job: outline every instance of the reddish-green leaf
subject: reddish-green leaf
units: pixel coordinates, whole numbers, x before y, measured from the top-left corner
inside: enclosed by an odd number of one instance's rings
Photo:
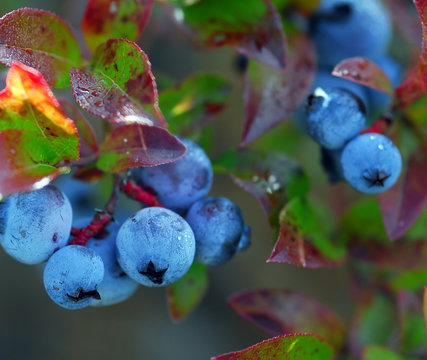
[[[285,360],[333,360],[333,350],[327,342],[318,336],[309,334],[295,334],[275,337],[256,344],[246,349],[210,358],[213,360]]]
[[[280,214],[280,226],[279,237],[267,262],[271,262],[288,263],[303,267],[313,268],[338,266],[343,262],[345,255],[345,249],[341,246],[334,244],[331,234],[331,220],[324,208],[321,212],[315,208],[304,199],[299,197],[295,197],[283,208]]]
[[[273,4],[276,6],[280,13],[284,14],[285,12],[290,10],[295,11],[307,16],[313,13],[318,6],[320,0],[272,0]]]
[[[175,21],[182,25],[188,33],[198,41],[207,46],[214,47],[229,45],[241,53],[256,60],[280,69],[285,67],[285,58],[286,42],[280,17],[270,0],[245,0],[244,4],[238,1],[222,0],[207,0],[178,2],[171,0],[163,0],[164,3],[170,3],[175,4],[170,11]]]
[[[98,152],[98,141],[96,137],[95,133],[92,127],[85,117],[81,113],[76,105],[70,101],[64,98],[63,98],[58,100],[62,107],[67,115],[68,115],[73,119],[78,131],[80,139],[80,156],[83,157],[89,156],[93,154]]]
[[[241,149],[230,151],[214,162],[216,166],[216,170],[224,170],[229,173],[235,183],[256,198],[259,202],[269,219],[271,224],[275,225],[278,224],[278,216],[280,211],[287,201],[294,196],[304,196],[308,190],[308,180],[301,168],[296,162],[282,153],[276,152],[267,152],[241,148]]]
[[[426,345],[425,341],[427,337],[422,311],[422,305],[420,299],[412,293],[405,291],[399,291],[397,295],[397,304],[400,335],[399,348],[401,353],[423,356],[426,351]]]
[[[405,360],[405,358],[400,356],[393,351],[387,348],[381,346],[375,345],[368,345],[363,351],[362,360]]]
[[[124,171],[129,168],[143,166],[153,166],[168,163],[177,160],[185,154],[186,150],[185,146],[173,135],[163,128],[144,124],[128,124],[116,128],[110,132],[105,139],[99,150],[100,155],[97,161],[97,167],[101,170],[108,172],[115,173]]]
[[[381,208],[383,219],[387,233],[391,240],[395,240],[401,236],[411,227],[425,207],[427,200],[427,148],[420,147],[411,155],[406,172],[402,175],[400,179],[392,188],[378,196],[378,200]]]
[[[197,306],[203,297],[207,289],[207,267],[195,261],[188,272],[180,279],[172,284],[167,288],[168,302],[168,306],[170,315],[174,321],[181,321]]]
[[[0,132],[0,157],[1,161],[0,174],[0,201],[5,197],[13,193],[24,191],[35,190],[43,187],[58,176],[63,171],[47,164],[39,164],[34,161],[31,156],[31,150],[28,145],[29,135],[25,134],[23,130],[9,129]]]
[[[149,18],[154,0],[89,0],[83,18],[81,28],[87,45],[93,51],[101,44],[112,38],[125,38],[135,42],[139,38]]]
[[[79,139],[75,125],[65,114],[60,105],[40,73],[36,70],[16,62],[13,62],[9,71],[6,82],[6,88],[0,92],[0,130],[13,129],[22,130],[28,142],[27,147],[33,160],[38,163],[53,165],[62,160],[76,160],[79,156]]]
[[[293,37],[290,42],[288,63],[285,71],[281,71],[272,67],[258,63],[254,61],[250,61],[245,80],[244,87],[245,121],[241,144],[244,145],[252,141],[276,125],[285,120],[291,115],[307,96],[314,78],[315,62],[314,50],[309,39],[304,35],[300,34]]]
[[[288,290],[255,290],[234,295],[228,299],[229,305],[242,316],[272,335],[277,335],[295,333],[315,333],[323,337],[337,349],[344,345],[346,329],[341,319],[327,307],[313,300],[302,294]]]
[[[333,70],[332,74],[338,77],[344,78],[388,94],[392,95],[393,89],[390,79],[388,77],[380,67],[373,62],[367,59],[358,57],[342,60]]]
[[[358,303],[358,308],[351,327],[350,332],[349,344],[350,350],[353,356],[360,356],[363,350],[367,345],[374,344],[383,345],[394,344],[397,331],[397,320],[396,311],[392,299],[387,295],[377,293],[361,299]]]
[[[71,68],[71,82],[74,95],[77,101],[82,108],[91,114],[114,124],[135,123],[140,123],[160,125],[165,125],[164,119],[158,107],[158,94],[154,76],[151,71],[151,65],[147,56],[135,43],[122,39],[111,39],[98,47],[89,66],[86,70]]]
[[[401,106],[407,106],[421,97],[427,92],[427,0],[413,0],[418,11],[421,21],[423,33],[423,45],[419,61],[415,68],[412,70],[403,82],[396,90],[397,103]]]
[[[427,284],[427,269],[423,268],[425,269],[410,270],[400,273],[396,277],[392,279],[391,284],[393,289],[397,290],[418,291],[422,289],[425,284]]]
[[[40,71],[50,86],[59,87],[65,87],[69,86],[69,72],[71,67],[76,67],[80,66],[81,60],[81,54],[77,41],[66,23],[58,16],[50,12],[42,10],[27,8],[19,9],[7,14],[0,19],[0,63],[10,66],[13,61],[19,61]]]
[[[189,77],[177,85],[159,94],[159,101],[161,109],[169,125],[169,130],[174,133],[179,133],[186,136],[198,130],[210,121],[214,115],[216,115],[223,110],[229,97],[230,91],[230,87],[228,83],[224,78],[217,75],[205,74],[200,74]]]

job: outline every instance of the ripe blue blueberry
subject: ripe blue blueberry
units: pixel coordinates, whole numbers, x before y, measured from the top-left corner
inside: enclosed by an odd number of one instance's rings
[[[361,100],[354,94],[344,89],[336,88],[326,93],[322,88],[317,88],[312,95],[309,96],[306,107],[306,114],[307,128],[310,135],[314,140],[327,149],[338,149],[344,146],[344,144],[358,134],[364,127],[366,120],[366,110]]]
[[[402,161],[400,153],[398,149],[389,138],[380,134],[372,133],[367,133],[356,137],[347,144],[344,148],[341,155],[341,164],[343,172],[343,176],[351,186],[362,193],[373,194],[382,192],[391,187],[397,180],[401,171]]]
[[[87,242],[86,247],[95,251],[101,258],[104,265],[104,277],[97,289],[100,295],[101,300],[92,302],[90,306],[103,306],[112,305],[123,301],[129,298],[136,290],[138,286],[138,283],[127,276],[118,263],[116,255],[116,238],[119,228],[117,224],[113,223],[109,225],[107,235],[101,239],[91,239]],[[84,226],[90,223],[90,219],[88,219],[80,226]]]
[[[100,296],[97,290],[104,277],[104,267],[102,259],[94,250],[78,245],[69,245],[57,251],[51,256],[46,264],[43,277],[45,289],[52,300],[59,305],[67,309],[79,309],[88,306],[94,301],[98,301]]]
[[[251,244],[251,227],[245,224],[239,242],[237,249],[238,252],[246,250]]]
[[[31,264],[36,264],[47,260],[54,251],[66,245],[70,234],[72,219],[72,209],[68,199],[60,190],[53,186],[49,185],[39,190],[25,193],[17,193],[10,196],[2,203],[0,203],[0,242],[7,253],[22,263]]]
[[[208,197],[200,200],[193,204],[187,213],[186,220],[190,225],[194,232],[196,243],[196,260],[207,265],[216,265],[221,264],[231,259],[238,249],[242,234],[244,230],[244,224],[241,212],[237,205],[228,199],[221,197]]]
[[[386,9],[382,4],[380,0],[323,0],[311,21],[311,31],[318,53],[318,61],[321,66],[334,66],[340,61],[346,58],[358,56],[374,59],[379,57],[385,53],[391,38],[392,32],[390,17]]]
[[[166,207],[176,211],[182,211],[187,209],[193,203],[207,194],[212,186],[213,174],[211,162],[203,149],[191,140],[179,138],[187,148],[187,152],[184,157],[174,162],[162,165],[151,167],[142,167],[134,170],[134,175],[136,179],[143,187],[152,189],[155,193],[162,204]]]
[[[145,286],[155,287],[169,285],[183,276],[189,269],[194,259],[195,249],[195,241],[193,231],[183,218],[171,210],[158,207],[150,207],[141,210],[123,223],[119,230],[116,241],[118,262],[122,268],[131,278]]]

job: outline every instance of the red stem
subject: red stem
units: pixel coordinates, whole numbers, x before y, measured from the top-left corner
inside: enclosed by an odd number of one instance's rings
[[[113,215],[117,200],[120,187],[121,180],[119,176],[115,174],[113,189],[110,197],[105,207],[104,211],[96,213],[93,218],[93,219],[89,225],[83,228],[72,228],[71,233],[75,238],[69,242],[69,245],[78,245],[85,246],[88,240],[99,235],[103,232],[105,228],[113,219]]]
[[[152,206],[160,207],[164,207],[158,200],[156,196],[141,188],[141,187],[130,181],[123,181],[121,185],[121,190],[130,198],[143,203],[149,207],[154,207]]]

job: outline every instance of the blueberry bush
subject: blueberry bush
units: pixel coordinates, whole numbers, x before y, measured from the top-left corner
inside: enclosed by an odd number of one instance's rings
[[[24,264],[40,265],[46,295],[64,310],[96,307],[92,312],[128,301],[141,287],[165,288],[169,315],[174,322],[184,321],[209,295],[208,275],[238,259],[243,264],[255,243],[268,243],[270,254],[257,253],[253,258],[261,261],[245,266],[246,278],[256,277],[258,265],[306,268],[309,273],[299,279],[312,287],[326,285],[310,279],[323,268],[345,274],[347,288],[333,287],[336,293],[348,292],[351,305],[345,316],[315,297],[291,288],[262,286],[244,290],[234,281],[235,292],[227,297],[228,308],[269,335],[251,346],[221,355],[211,353],[211,359],[415,360],[427,358],[427,92],[427,0],[87,0],[79,27],[68,25],[61,15],[27,6],[0,15],[0,37],[0,244],[7,254]],[[236,82],[225,74],[202,72],[194,61],[169,55],[162,59],[168,69],[188,60],[194,74],[178,79],[150,62],[149,54],[157,38],[166,32],[172,44],[182,33],[199,53],[224,53]],[[250,221],[253,206],[259,206],[272,235],[269,240],[256,235],[258,224]],[[221,116],[237,102],[239,117],[218,123]],[[228,176],[236,186],[236,192],[221,194],[221,185]],[[235,196],[238,188],[254,199],[243,207]],[[239,138],[227,143],[224,139],[238,127]],[[150,32],[147,49],[141,37]],[[151,17],[161,17],[162,22],[151,22]],[[276,270],[277,279],[287,272]]]

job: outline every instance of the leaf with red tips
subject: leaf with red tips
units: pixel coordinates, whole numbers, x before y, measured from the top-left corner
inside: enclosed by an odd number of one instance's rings
[[[87,45],[93,51],[102,43],[112,38],[124,38],[133,41],[137,41],[141,34],[149,18],[154,0],[89,0],[83,18],[81,26],[82,32]]]
[[[305,16],[311,15],[317,8],[320,0],[272,0],[273,4],[278,8],[279,13],[284,14],[288,11],[295,11]]]
[[[209,122],[212,118],[223,110],[229,98],[230,92],[229,82],[220,76],[211,74],[197,74],[187,78],[182,82],[171,88],[159,93],[159,103],[163,113],[169,124],[169,129],[173,134],[178,133],[185,136],[198,130]]]
[[[48,11],[28,8],[23,8],[11,12],[7,14],[0,19],[0,62],[10,67],[13,61],[18,61],[26,65],[34,68],[41,72],[49,85],[60,88],[69,86],[69,72],[71,67],[78,67],[81,63],[81,52],[78,44],[68,25],[58,16]]]
[[[167,291],[168,307],[170,315],[175,322],[181,321],[199,304],[207,289],[207,267],[195,261],[192,265],[187,273],[180,279],[167,287]]]
[[[212,357],[211,360],[270,360],[274,359],[279,360],[333,360],[333,349],[327,342],[320,337],[309,334],[296,334],[292,335],[279,336],[269,339],[263,341],[243,350],[221,355],[216,357]]]
[[[314,79],[315,69],[315,53],[309,38],[302,34],[299,34],[290,39],[288,64],[286,70],[282,72],[274,68],[252,61],[249,62],[249,66],[244,81],[244,92],[245,120],[241,143],[245,145],[252,141],[281,122],[287,120],[290,116],[304,100],[308,94]]]
[[[132,167],[161,165],[167,163],[177,160],[185,154],[186,150],[185,146],[174,136],[165,129],[160,127],[143,124],[128,124],[116,128],[109,132],[99,150],[99,157],[97,161],[97,166],[100,170],[113,173],[122,172]]]
[[[278,290],[260,289],[260,290],[238,293],[229,298],[228,302],[231,307],[244,318],[253,323],[270,334],[276,336],[281,334],[300,333],[315,333],[323,337],[335,348],[339,348],[343,346],[345,342],[346,329],[341,319],[327,307],[302,294],[288,290]]]
[[[172,5],[167,7],[171,15],[178,24],[183,26],[186,32],[199,42],[206,46],[215,47],[230,45],[239,52],[255,60],[280,69],[285,68],[286,41],[280,17],[270,0],[245,0],[244,5],[239,1],[221,0],[211,0],[178,2],[171,0],[164,0],[161,2]]]
[[[326,217],[325,209],[321,212],[316,209],[304,199],[295,196],[283,209],[280,214],[280,230],[278,239],[270,256],[267,262],[288,263],[307,268],[332,267],[340,265],[343,261],[345,256],[345,250],[343,246],[333,243],[331,237],[330,218]]]
[[[76,105],[70,101],[64,98],[58,100],[59,102],[66,113],[73,119],[78,131],[80,138],[80,156],[85,157],[93,154],[98,152],[98,141],[96,137],[95,133],[92,127],[85,117],[81,113]]]
[[[95,116],[114,124],[141,123],[158,125],[162,126],[166,125],[162,114],[158,106],[158,94],[154,76],[151,71],[151,65],[147,56],[135,43],[122,39],[111,39],[98,47],[87,70],[71,68],[71,85],[76,100],[83,109]]]
[[[393,87],[389,78],[379,66],[373,62],[367,59],[359,57],[352,57],[354,58],[349,58],[342,61],[334,67],[332,74],[338,77],[346,79],[391,95],[393,92]]]
[[[395,240],[401,236],[411,227],[425,207],[427,200],[427,191],[426,187],[427,177],[427,149],[420,146],[410,157],[408,167],[405,173],[401,176],[399,181],[390,189],[383,193],[378,195],[378,199],[387,233],[391,240]]]
[[[308,179],[299,164],[283,153],[270,151],[258,151],[250,149],[242,148],[228,152],[214,162],[216,171],[226,171],[231,177],[235,183],[257,199],[267,216],[272,225],[277,225],[279,213],[288,200],[295,196],[304,196],[308,190]]]
[[[409,74],[400,86],[395,90],[396,100],[397,104],[402,107],[406,107],[424,95],[427,91],[427,0],[414,0],[421,22],[423,34],[423,44],[421,54],[418,62],[416,66]]]
[[[40,73],[36,70],[16,62],[11,65],[6,81],[6,88],[0,92],[0,131],[8,129],[17,129],[22,130],[28,142],[28,147],[33,162],[54,165],[63,160],[76,160],[79,156],[79,138],[73,121],[66,116],[60,105]]]
[[[32,159],[31,152],[31,148],[29,144],[31,141],[30,136],[22,130],[8,129],[0,132],[0,159],[2,159],[2,164],[0,170],[0,201],[6,196],[18,192],[33,190],[38,189],[44,186],[61,174],[64,170],[59,169],[47,164],[41,164],[37,163]]]

